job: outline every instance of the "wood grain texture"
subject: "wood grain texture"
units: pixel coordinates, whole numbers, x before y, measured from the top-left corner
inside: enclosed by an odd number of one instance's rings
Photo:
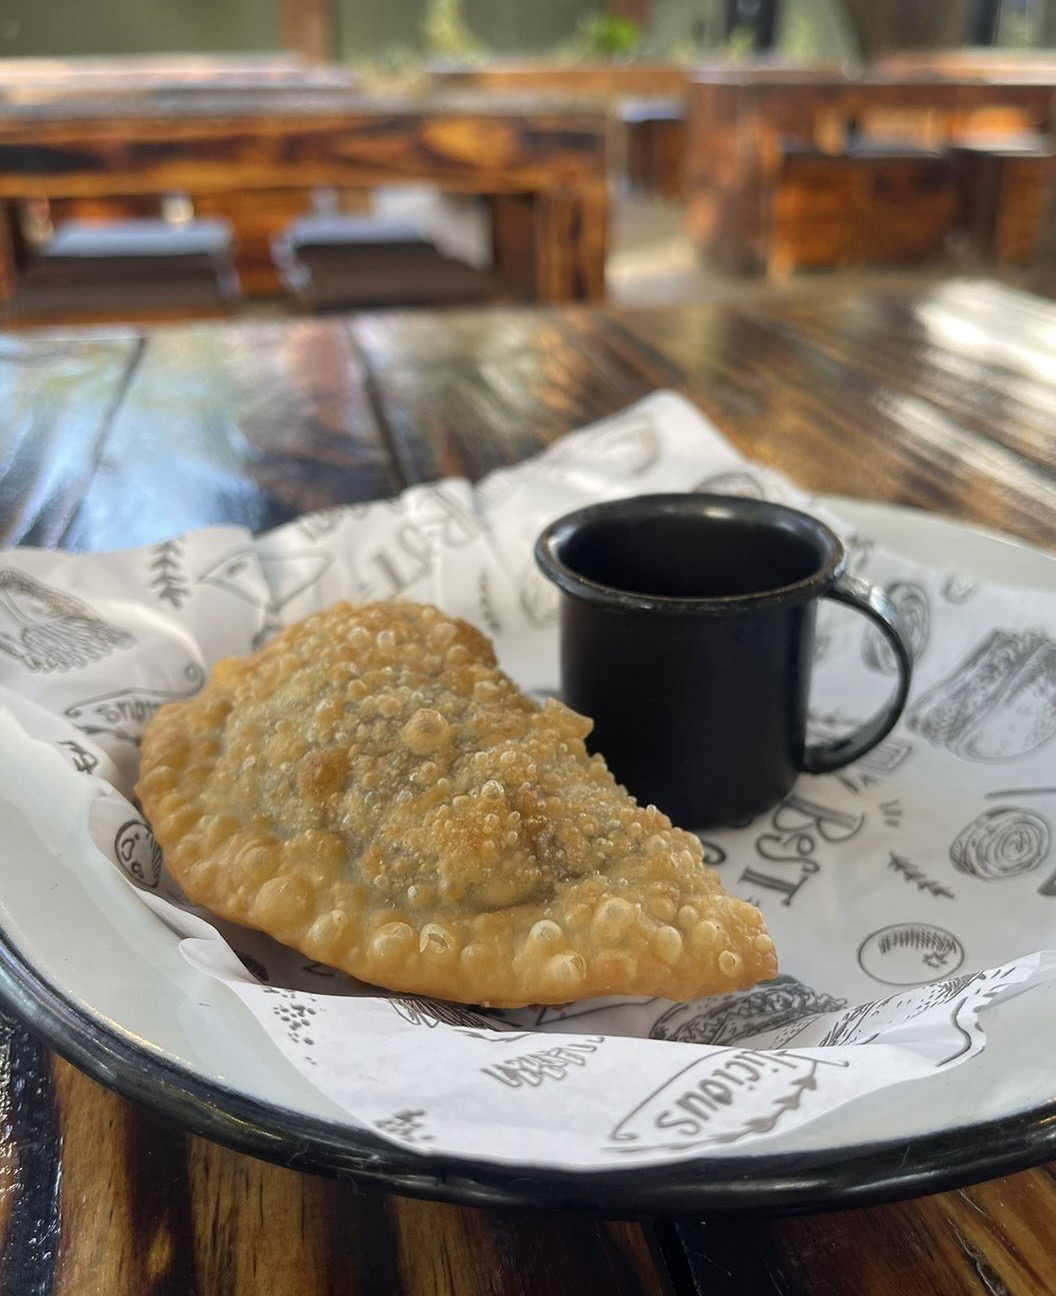
[[[141,342],[126,330],[109,338],[73,341],[54,335],[45,340],[0,335],[0,475],[3,505],[0,515],[0,544],[28,543],[50,547],[58,544],[95,472],[101,446],[139,356]]]
[[[779,274],[798,265],[837,265],[868,258],[874,244],[877,264],[910,262],[940,247],[944,212],[948,219],[952,195],[926,202],[927,192],[918,195],[918,214],[911,220],[909,210],[877,212],[874,228],[863,230],[857,192],[874,183],[878,159],[848,149],[857,123],[881,118],[922,121],[918,134],[933,148],[943,149],[981,113],[1011,112],[1024,127],[1044,130],[1052,122],[1056,90],[1050,84],[1007,76],[986,78],[872,73],[857,77],[816,70],[776,69],[696,71],[689,82],[686,159],[687,226],[698,246],[717,264],[733,270],[764,270]],[[849,191],[830,230],[810,220],[790,228],[787,207],[795,198],[797,168],[787,154],[790,147],[811,147],[826,155],[839,155],[845,170],[864,173],[854,192]],[[920,159],[904,165],[921,169]]]
[[[394,485],[363,383],[363,375],[341,329],[322,321],[306,319],[284,323],[262,323],[230,329],[212,326],[154,331],[147,337],[141,359],[99,449],[95,471],[63,538],[64,547],[80,549],[151,543],[203,523],[235,523],[259,531],[316,508],[388,494]]]
[[[0,340],[0,397],[8,411],[0,515],[7,536],[52,545],[103,547],[152,541],[182,528],[223,520],[260,528],[315,507],[388,494],[401,485],[455,473],[477,478],[663,386],[685,392],[741,450],[806,487],[934,508],[1056,547],[1054,305],[980,281],[960,280],[913,293],[773,293],[751,304],[658,309],[563,309],[415,312],[110,334],[35,335]],[[20,1024],[0,1029],[0,1293],[4,1296],[543,1296],[574,1291],[600,1296],[715,1296],[772,1291],[814,1296],[1044,1295],[1056,1287],[1049,1242],[1056,1216],[1056,1179],[1047,1167],[915,1201],[819,1217],[622,1225],[569,1214],[495,1211],[401,1199],[266,1164],[194,1136],[107,1091],[46,1051]]]
[[[1044,1296],[1053,1289],[1054,1269],[1048,1238],[1056,1205],[1056,1186],[1051,1168],[1045,1167],[956,1191],[887,1206],[761,1222],[745,1220],[687,1223],[674,1227],[690,1263],[692,1290],[699,1296],[734,1296],[747,1291],[778,1291],[803,1296],[886,1296],[893,1291],[941,1296]]]
[[[540,301],[602,300],[608,230],[606,189],[615,123],[604,109],[587,105],[564,107],[475,100],[468,104],[372,99],[326,86],[299,85],[294,88],[192,91],[12,104],[0,119],[0,200],[99,198],[189,192],[203,205],[208,195],[338,186],[353,190],[394,184],[427,183],[446,191],[480,194],[494,206],[500,267],[515,272],[514,281]],[[16,262],[0,243],[0,294],[10,295],[15,281]],[[503,199],[524,204],[528,220],[504,220]]]
[[[564,64],[551,60],[546,61],[489,59],[485,65],[433,64],[427,70],[431,89],[442,92],[469,90],[533,95],[539,98],[560,96],[612,101],[628,97],[683,98],[686,92],[691,69],[684,65],[660,62],[604,63],[591,64],[580,61]]]
[[[353,187],[425,180],[452,191],[515,192],[557,190],[604,179],[610,124],[606,113],[586,107],[560,110],[491,104],[461,109],[451,103],[429,109],[418,103],[366,101],[360,96],[335,92],[297,93],[248,92],[219,98],[157,97],[147,109],[137,101],[100,104],[91,101],[8,110],[0,124],[0,197],[88,196],[99,193],[228,192],[234,187],[279,188],[288,185],[345,185]]]

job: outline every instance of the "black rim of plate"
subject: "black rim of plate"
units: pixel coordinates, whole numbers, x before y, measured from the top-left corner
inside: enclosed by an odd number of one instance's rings
[[[598,1171],[576,1171],[486,1162],[449,1155],[419,1155],[382,1140],[366,1130],[269,1104],[209,1079],[148,1049],[107,1022],[98,1020],[38,974],[0,930],[0,998],[54,1050],[103,1085],[174,1120],[188,1131],[288,1168],[348,1179],[382,1191],[482,1207],[582,1210],[611,1217],[715,1216],[722,1214],[790,1214],[868,1205],[944,1190],[1037,1165],[1056,1153],[1056,1099],[1030,1110],[912,1140],[845,1146],[833,1151],[690,1160],[661,1167]]]

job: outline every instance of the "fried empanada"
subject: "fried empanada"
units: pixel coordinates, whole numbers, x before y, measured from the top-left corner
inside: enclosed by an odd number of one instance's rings
[[[507,1008],[603,995],[649,995],[680,999],[741,988],[775,975],[774,947],[757,909],[726,894],[693,835],[678,829],[655,807],[640,808],[583,744],[591,723],[552,699],[540,707],[497,669],[491,645],[479,631],[428,606],[388,601],[360,606],[340,603],[282,631],[257,654],[219,662],[199,695],[161,707],[144,736],[138,793],[170,870],[190,898],[229,920],[264,931],[311,957],[381,987]]]

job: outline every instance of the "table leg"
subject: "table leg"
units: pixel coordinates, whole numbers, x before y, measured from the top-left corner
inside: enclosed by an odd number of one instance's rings
[[[496,271],[513,290],[538,303],[552,304],[570,301],[603,301],[605,296],[605,264],[608,242],[608,195],[604,184],[571,192],[491,195],[493,257]]]

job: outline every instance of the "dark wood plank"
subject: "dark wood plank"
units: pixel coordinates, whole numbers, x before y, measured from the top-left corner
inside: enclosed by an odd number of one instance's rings
[[[649,393],[656,385],[651,375],[635,369],[613,345],[595,313],[573,310],[506,310],[446,312],[440,327],[436,316],[410,312],[356,317],[350,322],[351,335],[371,375],[379,410],[389,430],[393,452],[404,479],[414,482],[457,473],[475,479],[497,465],[516,462],[568,431],[605,416]]]
[[[696,1296],[740,1296],[742,1292],[771,1290],[797,1296],[886,1296],[894,1290],[910,1296],[1038,1296],[1052,1290],[1053,1274],[1049,1237],[1056,1204],[1056,1183],[1050,1168],[1041,1168],[960,1190],[907,1202],[867,1209],[766,1221],[739,1220],[681,1224],[672,1227],[686,1249]]]
[[[127,330],[111,337],[75,338],[0,335],[0,511],[0,545],[27,543],[49,547],[57,544],[76,511],[93,474],[103,440],[135,366],[142,343]]]
[[[1004,367],[978,370],[974,388],[968,376],[947,388],[944,402],[931,362],[907,344],[899,361],[878,368],[871,355],[870,333],[883,318],[884,303],[871,300],[832,318],[824,336],[845,335],[839,360],[794,326],[782,323],[768,308],[694,308],[675,313],[661,311],[611,312],[611,318],[626,332],[628,353],[637,364],[642,346],[649,349],[657,382],[680,383],[739,449],[781,471],[806,489],[923,506],[1046,545],[1053,545],[1056,478],[1043,456],[1033,463],[1021,454],[1025,433],[1016,419],[1017,387],[1034,379],[1035,353],[1025,348]],[[934,335],[925,346],[945,355],[942,364],[963,366],[965,358],[954,341]],[[1056,410],[1056,388],[1042,381],[1032,399]],[[969,391],[989,417],[969,419],[962,400]],[[895,346],[901,333],[897,311],[884,327],[889,346]]]
[[[641,1226],[610,1224],[584,1216],[500,1212],[390,1198],[389,1211],[397,1226],[402,1291],[415,1296],[460,1296],[464,1293],[489,1292],[512,1296],[564,1296],[571,1292],[604,1293],[608,1296],[663,1296],[665,1289],[647,1250]]]
[[[150,100],[78,101],[10,108],[0,122],[0,197],[90,196],[100,193],[228,192],[233,188],[279,188],[288,185],[366,187],[417,180],[430,181],[447,190],[475,192],[557,192],[604,180],[610,133],[609,116],[591,107],[558,108],[478,104],[460,107],[450,102],[430,110],[407,100],[371,101],[350,93],[299,89],[292,91],[157,95]]]
[[[556,1296],[573,1291],[589,1296],[667,1296],[642,1226],[573,1215],[495,1211],[397,1198],[265,1163],[193,1136],[99,1086],[65,1062],[54,1060],[49,1076],[46,1052],[24,1033],[16,1059],[21,1087],[14,1108],[20,1151],[33,1154],[20,1178],[17,1169],[4,1176],[3,1291],[59,1296],[189,1296],[256,1296],[263,1291],[281,1296]],[[31,1087],[28,1049],[37,1051],[37,1083]],[[30,1168],[38,1175],[50,1163],[52,1177],[29,1178]]]
[[[308,319],[227,327],[154,330],[104,442],[95,474],[63,539],[64,548],[90,549],[151,543],[195,526],[225,522],[263,530],[310,510],[390,493],[395,484],[357,361],[340,326],[327,320]]]
[[[990,364],[966,355],[954,332],[943,340],[936,316],[925,329],[926,306],[939,310],[939,298],[801,305],[780,298],[754,308],[706,307],[611,310],[599,315],[569,311],[541,314],[510,311],[451,315],[442,333],[424,316],[361,317],[350,326],[375,383],[397,460],[409,481],[462,471],[475,478],[500,462],[513,462],[564,431],[610,413],[658,387],[670,386],[689,394],[742,451],[784,472],[804,488],[925,506],[1045,544],[1054,542],[1056,481],[1050,464],[1056,388],[1045,367],[1043,327],[1056,326],[1056,311],[1039,300],[1012,296],[988,302],[1027,319],[1007,326],[1003,353]],[[1016,327],[1030,334],[1015,342]]]
[[[42,1043],[19,1022],[2,1013],[0,1017],[0,1109],[3,1113],[3,1137],[0,1146],[0,1227],[3,1245],[0,1251],[0,1290],[7,1292],[51,1292],[59,1249],[61,1215],[59,1197],[63,1166],[56,1104],[50,1081],[50,1055]]]

